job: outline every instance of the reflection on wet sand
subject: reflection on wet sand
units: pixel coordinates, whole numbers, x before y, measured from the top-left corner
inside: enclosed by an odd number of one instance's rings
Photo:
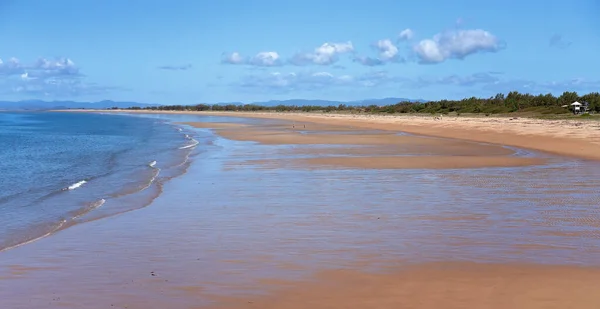
[[[334,157],[320,158],[265,160],[250,160],[243,162],[250,165],[258,165],[267,168],[324,168],[340,168],[344,169],[351,168],[390,169],[434,169],[447,168],[451,169],[462,168],[524,166],[538,164],[542,164],[544,160],[537,158],[521,158],[513,157],[509,158],[497,157],[488,157],[480,156],[476,157],[464,156],[436,156],[433,158],[422,156],[413,156],[409,157],[397,156],[363,156],[361,157]]]
[[[456,140],[397,134],[397,132],[375,131],[367,131],[349,126],[337,126],[314,123],[304,124],[289,123],[279,124],[232,125],[224,126],[219,123],[186,123],[199,128],[211,128],[224,138],[240,141],[251,141],[269,145],[320,145],[321,147],[297,147],[279,152],[276,158],[252,160],[248,158],[241,162],[231,162],[232,168],[240,164],[250,164],[270,168],[296,168],[301,167],[326,168],[366,168],[379,169],[468,168],[514,166],[541,164],[545,161],[539,158],[525,158],[510,156],[515,154],[514,150],[502,146],[469,142]],[[291,159],[283,154],[294,155],[303,155],[308,157]],[[347,147],[322,147],[324,146],[343,146]]]
[[[5,308],[235,308],[479,308],[598,308],[600,304],[596,291],[600,286],[598,221],[600,217],[599,163],[545,156],[544,164],[513,167],[492,167],[472,169],[430,169],[320,168],[316,169],[290,168],[257,169],[255,165],[231,163],[250,159],[261,160],[308,158],[325,147],[302,144],[289,145],[252,143],[215,137],[214,142],[197,151],[187,174],[166,184],[163,192],[150,207],[112,218],[79,225],[38,242],[2,253],[0,257],[0,307]],[[517,150],[491,145],[463,145],[455,149],[476,149],[489,157],[535,159],[535,154],[522,155]],[[376,142],[370,145],[385,152],[405,144],[389,134],[369,132],[363,140],[387,139],[399,142],[393,145]],[[414,141],[437,151],[432,157],[448,156],[443,149],[458,141],[425,139]],[[365,145],[333,145],[330,155],[339,157],[338,149],[362,149]],[[229,127],[215,130],[219,133],[238,129]],[[278,131],[278,127],[260,130]]]
[[[423,265],[403,267],[399,270],[390,270],[385,274],[364,273],[351,270],[324,271],[309,282],[277,283],[279,291],[272,296],[216,297],[219,304],[210,308],[263,308],[267,309],[342,308],[404,308],[427,309],[491,308],[556,309],[569,308],[592,309],[600,305],[600,294],[596,293],[600,283],[600,270],[575,267],[528,265],[487,265],[471,263],[432,263]]]

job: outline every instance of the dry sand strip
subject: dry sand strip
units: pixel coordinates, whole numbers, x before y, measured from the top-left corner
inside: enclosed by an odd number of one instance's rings
[[[433,263],[393,270],[385,274],[372,274],[351,270],[338,270],[324,272],[308,281],[276,285],[280,288],[275,290],[270,295],[264,296],[232,297],[214,297],[218,304],[210,309],[240,309],[244,308],[283,309],[362,309],[366,308],[391,309],[407,308],[414,309],[562,309],[566,308],[589,309],[600,308],[600,269],[569,266],[537,265],[478,264],[472,263]]]

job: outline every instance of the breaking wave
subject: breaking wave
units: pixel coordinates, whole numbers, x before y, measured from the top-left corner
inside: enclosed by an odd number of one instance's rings
[[[63,189],[64,190],[74,190],[80,187],[86,183],[88,182],[86,180],[82,180],[80,181],[75,183]]]

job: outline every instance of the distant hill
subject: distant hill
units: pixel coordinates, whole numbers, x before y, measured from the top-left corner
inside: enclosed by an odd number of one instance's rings
[[[417,100],[404,98],[385,98],[381,99],[368,99],[352,101],[317,100],[299,99],[280,100],[276,100],[257,102],[246,103],[263,106],[275,106],[279,105],[294,106],[336,106],[343,104],[350,106],[377,105],[386,105],[395,104],[401,102],[426,102],[426,100],[418,99]],[[244,103],[238,102],[230,102],[226,103],[216,103],[219,105],[225,105],[229,104],[240,105]]]
[[[77,109],[81,108],[90,109],[105,109],[115,107],[120,108],[141,107],[139,108],[158,106],[163,104],[150,104],[135,102],[124,102],[107,100],[96,102],[57,101],[29,100],[21,101],[0,101],[0,110],[40,110],[63,109]],[[404,98],[385,98],[381,99],[369,99],[353,101],[314,100],[302,99],[276,100],[257,102],[245,103],[264,106],[275,106],[279,105],[296,106],[336,106],[343,104],[350,106],[385,105],[395,104],[399,102],[427,102],[424,100],[415,100]],[[241,102],[223,102],[215,104],[222,105],[230,104],[239,105],[245,104]]]
[[[134,102],[119,102],[107,100],[96,102],[86,102],[64,101],[54,101],[32,100],[24,100],[22,101],[17,101],[13,102],[9,101],[0,101],[0,110],[40,110],[63,109],[76,109],[80,108],[93,109],[104,109],[114,107],[122,108],[135,107],[144,107],[159,106],[159,104],[149,104]]]

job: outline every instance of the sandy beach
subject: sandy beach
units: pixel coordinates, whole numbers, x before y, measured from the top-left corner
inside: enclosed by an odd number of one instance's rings
[[[594,61],[600,49],[600,0],[576,1],[360,1],[34,1],[0,0],[0,177],[0,309],[600,309],[600,62]]]
[[[519,147],[562,155],[595,160],[600,160],[600,123],[596,121],[580,120],[548,120],[528,118],[508,117],[465,117],[444,117],[440,120],[436,120],[434,116],[420,115],[381,115],[359,114],[332,114],[256,112],[193,112],[161,111],[157,112],[149,111],[101,111],[105,112],[115,112],[180,114],[226,116],[284,120],[299,124],[306,123],[341,126],[374,130],[400,131],[415,134],[458,139]]]
[[[0,296],[2,308],[289,308],[526,308],[598,308],[600,297],[592,292],[600,288],[600,213],[597,175],[600,171],[600,131],[596,122],[551,121],[501,118],[461,118],[436,121],[433,117],[233,113],[148,113],[152,116],[166,117],[188,129],[198,143],[188,172],[166,184],[161,195],[148,207],[117,216],[75,226],[31,244],[0,253]],[[256,121],[227,121],[232,116]]]
[[[183,123],[198,128],[213,128],[217,134],[227,139],[239,141],[250,141],[268,145],[314,145],[345,146],[336,148],[303,149],[308,158],[293,159],[249,160],[244,163],[276,168],[291,166],[303,166],[317,168],[321,166],[345,168],[365,168],[386,169],[459,168],[525,166],[525,165],[542,164],[544,159],[513,157],[515,151],[495,145],[481,144],[456,140],[433,138],[411,135],[400,135],[386,131],[365,131],[361,128],[341,124],[305,123],[295,122],[276,125],[240,125],[217,123]],[[357,153],[362,148],[362,154]]]
[[[545,120],[526,118],[488,117],[446,117],[436,121],[433,116],[405,116],[357,115],[296,114],[242,113],[237,116],[273,119],[282,119],[300,122],[305,121],[322,124],[334,124],[359,128],[398,131],[423,135],[451,138],[520,147],[563,155],[594,159],[600,159],[600,123],[593,121],[555,120]],[[221,115],[231,115],[231,113],[217,113]]]

